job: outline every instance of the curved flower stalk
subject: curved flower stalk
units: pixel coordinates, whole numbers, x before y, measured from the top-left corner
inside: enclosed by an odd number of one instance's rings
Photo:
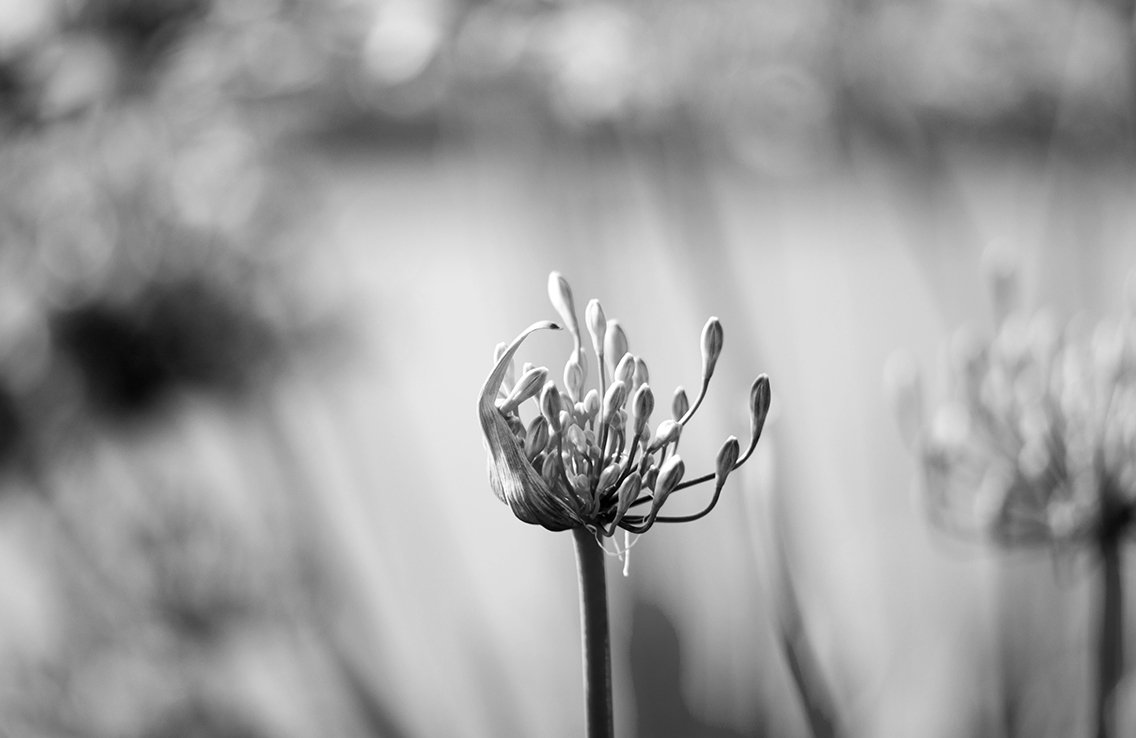
[[[673,416],[650,427],[656,404],[645,361],[629,351],[625,332],[616,320],[608,320],[600,303],[593,299],[585,308],[585,322],[598,377],[596,386],[588,388],[588,362],[570,288],[559,272],[549,277],[549,297],[574,342],[564,369],[564,391],[548,378],[548,368],[525,365],[516,378],[513,358],[526,338],[537,330],[560,330],[553,322],[535,322],[508,345],[500,344],[478,401],[479,417],[489,455],[489,476],[492,489],[520,520],[555,531],[573,531],[580,589],[587,735],[591,738],[607,738],[613,735],[609,637],[603,548],[595,544],[623,529],[628,534],[643,534],[656,523],[689,522],[705,516],[716,506],[727,477],[753,455],[772,401],[768,376],[758,376],[750,390],[751,439],[743,454],[738,438],[731,436],[722,445],[712,471],[692,479],[685,478],[685,462],[677,452],[682,432],[702,403],[723,346],[723,329],[717,318],[709,318],[701,337],[702,366],[700,388],[693,405],[680,386],[672,400]],[[713,481],[714,493],[703,510],[691,515],[665,516],[660,513],[670,494]],[[522,408],[533,417],[526,423],[522,418]]]
[[[939,527],[957,535],[982,539],[1007,547],[1087,548],[1099,554],[1102,575],[1097,690],[1098,738],[1115,735],[1110,697],[1123,674],[1120,545],[1132,535],[1136,488],[1136,304],[1132,304],[1121,322],[1103,322],[1090,331],[1077,321],[1062,330],[1045,312],[1028,316],[1017,307],[1015,274],[1002,270],[994,279],[995,304],[999,318],[996,333],[986,341],[967,333],[958,333],[948,346],[948,395],[929,418],[925,418],[919,374],[910,358],[896,355],[889,364],[887,381],[895,397],[902,432],[920,457],[929,513]]]
[[[495,365],[483,386],[477,407],[489,455],[489,473],[492,489],[520,520],[556,531],[583,528],[600,537],[610,537],[619,529],[642,534],[656,523],[687,522],[703,517],[715,507],[728,475],[750,458],[760,438],[771,400],[768,376],[758,376],[750,390],[751,428],[749,442],[743,454],[738,438],[731,436],[722,444],[713,471],[691,479],[685,478],[685,462],[677,452],[682,432],[703,401],[723,346],[723,329],[717,318],[710,318],[701,333],[702,367],[700,390],[692,406],[681,386],[675,392],[672,417],[660,421],[652,431],[650,422],[656,403],[644,360],[628,351],[627,336],[617,320],[608,320],[599,301],[593,299],[586,308],[585,321],[596,363],[598,386],[587,388],[588,364],[569,286],[559,273],[550,274],[549,295],[575,344],[564,369],[564,390],[559,389],[546,368],[525,366],[519,378],[514,378],[513,359],[524,340],[536,330],[561,328],[553,322],[536,322],[510,343],[497,346]],[[713,496],[702,512],[681,516],[661,516],[661,508],[672,493],[713,481]],[[523,422],[520,410],[527,403],[535,406],[531,421]]]

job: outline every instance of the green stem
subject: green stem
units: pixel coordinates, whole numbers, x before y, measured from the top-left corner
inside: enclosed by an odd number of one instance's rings
[[[610,738],[614,737],[611,679],[610,647],[605,570],[605,554],[596,541],[594,534],[581,527],[572,530],[577,565],[581,612],[586,738]]]
[[[1115,699],[1116,689],[1123,677],[1124,665],[1122,566],[1119,535],[1103,535],[1100,545],[1102,560],[1101,602],[1097,648],[1096,716],[1097,720],[1096,738],[1112,738],[1117,737]]]

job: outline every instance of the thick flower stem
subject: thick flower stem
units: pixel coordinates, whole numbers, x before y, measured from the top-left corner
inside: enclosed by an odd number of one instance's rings
[[[610,738],[614,735],[611,680],[610,647],[605,570],[605,556],[592,533],[581,527],[572,530],[578,572],[581,612],[586,738]]]
[[[1099,629],[1097,647],[1096,738],[1113,738],[1117,737],[1115,692],[1123,676],[1124,666],[1122,565],[1121,559],[1120,536],[1114,534],[1102,536],[1100,543],[1100,553],[1102,558],[1101,581],[1101,609],[1098,616]]]

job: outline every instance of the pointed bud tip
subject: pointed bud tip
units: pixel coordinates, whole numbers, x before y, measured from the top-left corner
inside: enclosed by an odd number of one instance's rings
[[[759,410],[763,413],[767,412],[771,403],[771,387],[768,375],[763,373],[756,378],[753,387],[753,394],[755,410]]]

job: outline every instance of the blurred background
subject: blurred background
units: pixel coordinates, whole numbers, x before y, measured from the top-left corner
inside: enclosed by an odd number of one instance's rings
[[[756,459],[733,478],[715,514],[692,525],[655,528],[634,547],[627,578],[609,566],[618,733],[641,736],[810,736],[806,704],[836,720],[839,736],[1067,736],[1087,733],[1092,558],[1000,551],[952,539],[926,523],[913,459],[896,428],[881,377],[889,353],[906,347],[934,377],[943,343],[958,325],[993,328],[981,254],[994,247],[1020,265],[1025,303],[1093,319],[1120,311],[1125,276],[1136,263],[1136,82],[1131,3],[1124,0],[308,0],[0,0],[0,735],[18,737],[580,736],[583,723],[574,563],[568,536],[521,524],[490,493],[474,404],[498,342],[553,314],[544,286],[552,269],[569,278],[580,306],[598,296],[648,363],[659,395],[699,382],[698,332],[710,314],[723,320],[727,344],[709,398],[683,441],[692,467],[708,466],[724,436],[746,434],[748,383],[761,371],[771,375],[775,410]],[[521,355],[559,374],[569,345],[552,333],[531,338]],[[1126,725],[1136,727],[1136,684],[1122,687]]]

